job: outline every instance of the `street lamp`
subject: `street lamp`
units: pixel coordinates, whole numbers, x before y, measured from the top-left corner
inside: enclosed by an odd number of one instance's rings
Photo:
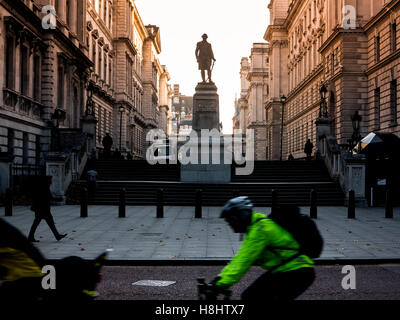
[[[284,117],[284,109],[285,103],[287,99],[286,96],[282,95],[280,100],[281,102],[282,107],[281,114],[281,126],[280,143],[280,161],[282,161],[283,143],[283,135]]]
[[[360,129],[360,123],[362,119],[362,118],[356,110],[353,116],[351,116],[351,118],[353,129],[352,139],[351,139],[353,146],[361,140]]]
[[[328,118],[327,104],[326,101],[327,93],[328,91],[324,84],[320,90],[321,101],[320,105],[319,114],[319,118],[325,117],[323,118]]]
[[[94,116],[93,100],[92,99],[93,93],[93,89],[91,85],[89,83],[87,90],[87,98],[85,114],[86,116],[90,115]]]
[[[120,115],[120,133],[119,150],[121,153],[122,149],[121,151],[122,146],[122,120],[123,114],[125,110],[122,104],[119,109]]]

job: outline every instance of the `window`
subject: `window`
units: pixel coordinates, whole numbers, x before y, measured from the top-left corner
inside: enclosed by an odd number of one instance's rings
[[[102,69],[102,55],[101,48],[99,45],[98,58],[98,70],[99,78],[102,78],[101,67]]]
[[[8,149],[8,153],[11,153],[9,154],[14,155],[14,135],[15,137],[14,129],[8,128],[7,145]]]
[[[380,88],[376,88],[374,91],[374,112],[375,128],[378,129],[380,128]]]
[[[40,101],[40,92],[41,74],[40,70],[41,66],[40,55],[35,55],[34,58],[34,70],[33,97],[35,101]]]
[[[378,36],[380,35],[376,36],[375,41],[375,62],[379,62],[380,60],[380,36]]]
[[[58,106],[59,108],[63,108],[64,104],[64,70],[62,66],[59,66],[58,69],[58,75],[57,90],[58,102]]]
[[[107,15],[107,1],[109,0],[105,0],[104,4],[103,17],[104,22],[106,23]]]
[[[391,23],[391,37],[392,51],[396,51],[397,49],[397,26],[395,21],[392,25]]]
[[[390,85],[390,119],[392,124],[397,124],[397,80],[393,80]]]
[[[11,37],[7,37],[6,42],[6,57],[5,62],[6,66],[6,87],[12,89],[14,89],[14,39]]]
[[[95,74],[96,72],[96,42],[93,38],[92,45],[92,61],[95,65],[94,68]]]
[[[128,56],[126,58],[127,71],[127,75],[126,82],[128,96],[132,97],[132,75],[133,77],[132,70],[132,62]]]
[[[109,68],[109,84],[111,88],[112,86],[112,59],[110,58],[108,66]]]
[[[38,165],[40,164],[40,155],[41,151],[40,136],[38,135],[34,136],[36,137],[35,144],[35,164]]]
[[[20,68],[20,90],[21,94],[26,95],[28,95],[29,86],[28,67],[28,50],[26,46],[22,45],[21,47]]]
[[[28,164],[29,156],[29,140],[28,133],[24,132],[23,135],[23,163],[24,165]]]
[[[107,55],[108,54],[104,53],[104,62],[103,77],[104,81],[107,82]]]

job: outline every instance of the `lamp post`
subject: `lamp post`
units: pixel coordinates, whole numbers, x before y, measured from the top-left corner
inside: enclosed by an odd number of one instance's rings
[[[362,119],[362,118],[359,114],[357,110],[352,117],[351,115],[351,119],[353,128],[353,132],[351,140],[352,142],[352,147],[351,145],[352,149],[354,144],[354,146],[361,140],[360,129],[360,123]]]
[[[281,97],[281,103],[282,107],[281,112],[281,125],[280,142],[280,161],[282,161],[283,145],[283,135],[284,117],[284,108],[287,97],[283,95]]]
[[[91,85],[89,83],[87,90],[87,98],[85,114],[87,116],[91,115],[94,116],[93,103],[92,97],[93,95],[93,90]]]
[[[326,104],[327,88],[326,89],[325,85],[323,85],[320,90],[321,101],[320,105],[319,114],[319,118],[328,118],[327,103]]]
[[[121,153],[122,145],[122,120],[123,114],[125,110],[122,104],[119,109],[120,115],[120,133],[119,150]]]

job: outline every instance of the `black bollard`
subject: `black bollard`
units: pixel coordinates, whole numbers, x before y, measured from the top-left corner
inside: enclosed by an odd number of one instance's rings
[[[386,192],[385,210],[385,218],[390,219],[394,218],[393,217],[393,202],[392,193],[391,189],[388,189]]]
[[[202,217],[202,191],[203,190],[200,189],[196,190],[196,194],[195,209],[195,218],[197,219],[201,219]]]
[[[348,208],[348,219],[355,219],[355,192],[352,190],[349,191]]]
[[[125,218],[126,216],[126,189],[124,188],[123,187],[120,191],[119,198],[119,218]]]
[[[279,203],[278,196],[278,191],[276,190],[272,190],[272,200],[271,209],[271,213],[274,213],[277,208],[278,208],[279,204],[278,201]]]
[[[11,189],[9,188],[7,188],[5,194],[5,216],[12,216],[13,210],[13,193]]]
[[[88,216],[88,192],[87,188],[83,188],[82,191],[81,198],[81,202],[80,217],[83,218],[87,218]]]
[[[164,190],[163,189],[159,189],[158,191],[157,189],[157,218],[162,218],[164,217],[163,198],[163,194]]]
[[[315,219],[317,219],[317,192],[313,189],[310,194],[310,218]]]

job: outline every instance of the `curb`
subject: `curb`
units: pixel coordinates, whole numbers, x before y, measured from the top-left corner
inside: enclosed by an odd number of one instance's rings
[[[222,259],[214,258],[206,259],[202,258],[198,259],[189,258],[187,259],[181,259],[167,260],[163,259],[157,260],[158,259],[147,260],[149,259],[126,260],[110,259],[105,262],[104,266],[219,266],[228,264],[231,260],[230,258],[220,258]],[[400,257],[394,257],[392,258],[323,258],[315,260],[315,265],[318,266],[341,265],[367,265],[390,264],[400,264]],[[52,264],[61,259],[48,259],[45,263]]]

